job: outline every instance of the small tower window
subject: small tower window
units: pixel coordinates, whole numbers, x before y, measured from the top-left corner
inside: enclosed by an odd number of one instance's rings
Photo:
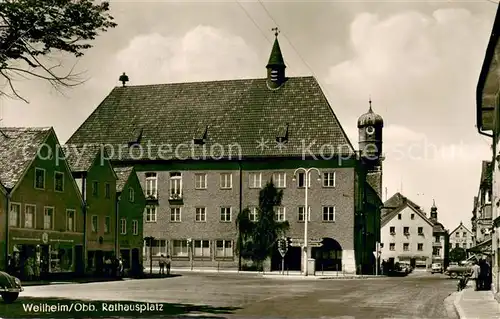
[[[278,81],[278,70],[271,70],[271,81],[275,81],[274,82]]]

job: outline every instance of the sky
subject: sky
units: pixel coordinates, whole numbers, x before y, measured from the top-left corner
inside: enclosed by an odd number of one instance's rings
[[[266,77],[266,66],[274,36],[271,29],[277,25],[281,31],[279,40],[287,68],[287,76],[315,76],[352,143],[358,144],[356,119],[368,110],[368,99],[372,99],[373,110],[384,118],[384,149],[383,184],[388,197],[399,191],[428,211],[434,199],[438,208],[439,219],[451,232],[462,220],[469,229],[474,196],[477,195],[482,161],[491,159],[490,141],[477,133],[475,111],[475,90],[497,7],[493,0],[457,1],[270,1],[111,1],[111,12],[119,26],[96,38],[94,46],[80,59],[60,55],[53,57],[85,73],[86,83],[58,92],[42,81],[19,79],[15,84],[20,93],[29,100],[29,104],[19,100],[1,99],[2,126],[53,126],[63,144],[116,85],[122,72],[126,72],[132,85],[192,81]]]

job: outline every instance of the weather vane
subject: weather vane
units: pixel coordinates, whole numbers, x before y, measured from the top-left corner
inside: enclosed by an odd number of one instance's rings
[[[280,32],[278,28],[279,27],[275,27],[275,28],[270,29],[273,31],[274,31],[275,35],[276,38]]]

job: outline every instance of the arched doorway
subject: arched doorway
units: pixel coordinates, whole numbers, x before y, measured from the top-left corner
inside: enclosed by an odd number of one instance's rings
[[[323,238],[322,245],[321,247],[316,247],[312,248],[312,256],[315,260],[316,267],[316,271],[342,271],[342,248],[340,244],[335,240],[331,238]]]

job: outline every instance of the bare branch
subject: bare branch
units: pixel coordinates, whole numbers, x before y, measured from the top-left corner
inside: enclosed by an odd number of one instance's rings
[[[14,95],[18,98],[22,100],[26,103],[29,104],[29,101],[22,97],[17,91],[14,87],[12,81],[9,76],[6,75],[3,70],[0,69],[0,74],[2,74],[7,80],[9,86]]]

